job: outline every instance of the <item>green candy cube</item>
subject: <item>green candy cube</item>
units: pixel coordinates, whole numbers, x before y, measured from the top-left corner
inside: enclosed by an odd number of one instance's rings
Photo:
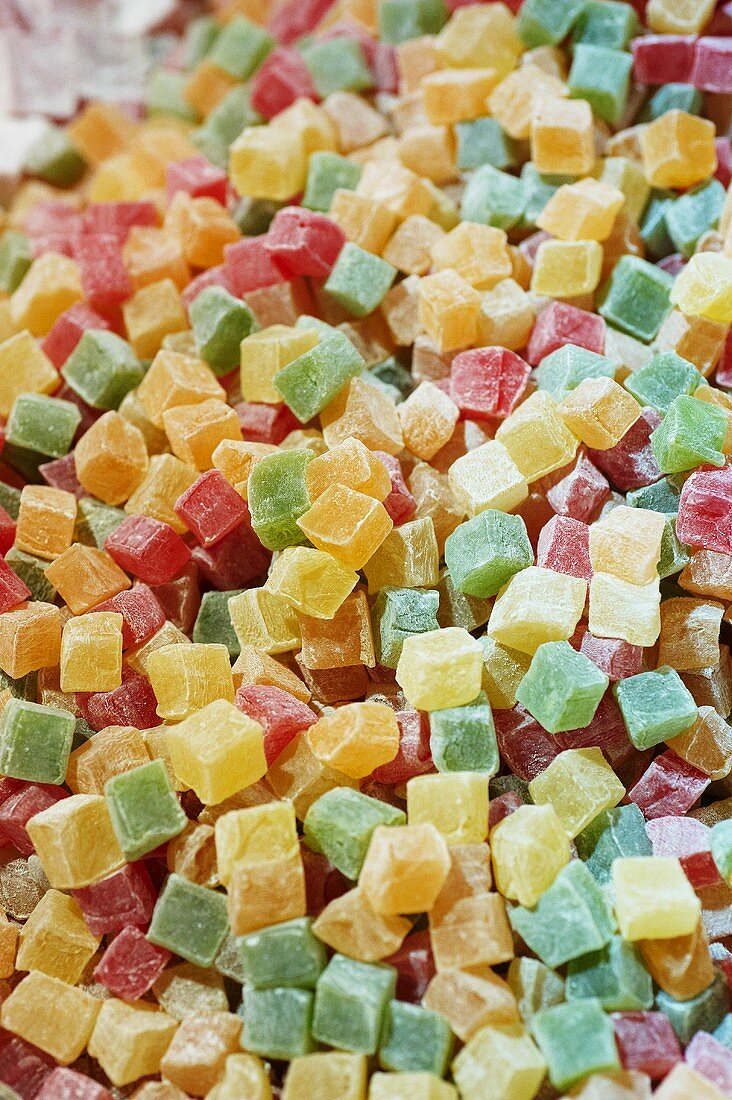
[[[497,120],[491,117],[484,117],[470,121],[460,122],[455,125],[455,134],[457,146],[457,167],[464,171],[478,168],[486,164],[500,170],[516,166],[517,160],[517,150],[514,142],[505,132]]]
[[[596,998],[605,1011],[649,1010],[653,1004],[653,983],[637,947],[616,935],[611,939],[610,943],[600,950],[571,961],[568,965],[566,984],[566,998],[569,1002]]]
[[[717,406],[683,394],[672,401],[662,422],[653,432],[650,438],[651,447],[662,474],[672,474],[690,471],[703,464],[709,464],[719,467],[725,466],[726,459],[723,449],[728,423],[726,413]]]
[[[365,91],[373,86],[373,77],[366,61],[362,48],[355,38],[343,36],[316,42],[301,49],[301,53],[311,73],[318,95],[322,98],[339,91],[358,92]]]
[[[520,175],[525,203],[523,212],[517,227],[521,229],[534,228],[537,219],[551,197],[563,184],[572,182],[572,177],[557,175],[540,175],[531,161],[527,161],[522,167]]]
[[[7,455],[8,445],[24,455],[30,460],[42,461],[52,458],[61,458],[72,449],[74,436],[81,420],[81,413],[73,402],[36,393],[20,394],[13,404],[6,427],[6,440],[5,457],[14,458]]]
[[[391,286],[397,274],[397,269],[384,260],[350,242],[346,242],[339,254],[324,287],[325,291],[356,317],[362,317],[372,312],[379,304]]]
[[[545,45],[554,45],[560,43],[570,32],[584,10],[586,0],[524,0],[516,21],[516,29],[523,42],[529,48]]]
[[[603,890],[584,863],[574,859],[561,870],[552,884],[541,897],[533,910],[519,905],[509,910],[509,921],[514,930],[545,965],[555,968],[571,960],[600,949],[609,943],[615,929],[615,923]]]
[[[646,253],[652,259],[657,260],[669,255],[673,250],[673,244],[669,236],[666,223],[666,217],[673,204],[673,196],[671,192],[654,190],[651,194],[645,209],[640,225],[640,235],[645,247]]]
[[[57,593],[55,587],[46,577],[45,571],[49,564],[44,560],[20,550],[13,546],[6,552],[5,561],[30,589],[33,601],[54,603]]]
[[[336,190],[355,190],[362,173],[361,166],[333,152],[319,151],[311,154],[308,163],[308,171],[302,205],[312,210],[326,213],[330,210],[331,201]]]
[[[599,313],[612,325],[646,343],[650,343],[657,335],[663,321],[671,309],[670,292],[674,278],[667,272],[636,256],[624,255],[617,263],[611,275]]]
[[[0,773],[6,776],[30,782],[59,785],[64,783],[75,729],[75,720],[73,715],[66,711],[24,700],[13,696],[6,703],[0,724]]]
[[[351,880],[357,880],[374,830],[377,826],[397,826],[406,824],[406,816],[403,811],[387,803],[346,787],[336,787],[325,793],[311,804],[304,821],[304,840],[311,850],[324,854],[341,873]]]
[[[77,507],[77,519],[74,539],[86,545],[103,549],[107,538],[121,523],[126,517],[126,513],[121,509],[101,503],[93,498],[82,498]]]
[[[648,486],[641,487],[626,494],[626,504],[631,507],[642,508],[660,512],[669,515],[674,515],[678,514],[681,490],[668,476]]]
[[[629,376],[624,383],[627,390],[643,405],[652,407],[665,414],[676,397],[685,395],[690,397],[705,380],[694,365],[672,352],[655,354],[650,361]]]
[[[207,362],[217,376],[225,376],[240,365],[240,342],[260,327],[247,304],[231,295],[224,287],[210,286],[197,295],[188,310],[198,355]]]
[[[63,366],[61,373],[70,388],[92,407],[107,410],[116,410],[126,394],[141,382],[144,372],[130,345],[113,332],[91,329],[84,332],[81,339]]]
[[[314,989],[318,978],[326,964],[326,949],[312,932],[312,918],[303,917],[267,927],[238,938],[238,949],[246,981],[256,989],[273,989],[282,986]]]
[[[716,179],[711,179],[672,201],[666,213],[666,225],[668,233],[676,250],[688,258],[692,256],[701,236],[718,226],[724,205],[726,192],[722,184]]]
[[[507,981],[515,996],[521,1018],[528,1025],[536,1014],[552,1006],[563,1002],[565,998],[565,983],[560,975],[540,961],[529,956],[519,956],[512,960],[508,968]]]
[[[657,569],[660,579],[665,579],[679,573],[691,561],[691,550],[680,542],[676,533],[676,516],[666,516],[664,528],[662,536],[660,557]]]
[[[195,123],[199,121],[199,117],[197,113],[185,99],[184,90],[188,79],[185,73],[160,68],[156,70],[152,75],[148,83],[146,91],[146,100],[148,111],[151,116],[171,115],[184,121]]]
[[[644,816],[636,804],[632,803],[603,811],[576,837],[574,842],[578,854],[599,883],[604,884],[611,882],[613,860],[620,858],[653,855],[652,846],[646,832]]]
[[[378,5],[379,29],[379,36],[383,42],[393,45],[397,45],[408,40],[426,35],[434,35],[441,30],[448,18],[448,11],[442,0],[382,0]]]
[[[256,71],[277,43],[262,27],[237,14],[218,34],[207,55],[209,60],[238,81],[245,81]]]
[[[360,374],[365,367],[365,361],[352,342],[340,331],[334,329],[331,334],[323,336],[319,343],[290,362],[274,376],[273,383],[287,405],[302,423],[306,423],[321,412],[337,395],[350,380]]]
[[[597,116],[614,125],[619,123],[627,103],[633,59],[630,53],[600,45],[578,43],[575,47],[568,82],[572,97],[586,99]]]
[[[559,402],[587,378],[615,377],[616,367],[609,359],[604,356],[572,344],[567,344],[545,356],[536,370],[535,375],[538,388],[546,391]]]
[[[573,649],[567,641],[546,642],[538,647],[529,666],[516,691],[516,698],[547,731],[554,734],[584,728],[590,723],[609,683],[608,677],[585,655]]]
[[[685,1001],[677,1000],[661,990],[656,994],[656,1008],[666,1015],[682,1045],[687,1045],[697,1032],[713,1032],[723,1021],[729,1009],[730,1003],[730,995],[726,980],[722,972],[717,971],[714,980],[710,986],[695,997]]]
[[[446,1019],[437,1013],[421,1006],[392,999],[387,1006],[383,1038],[378,1053],[379,1063],[382,1069],[398,1072],[429,1072],[441,1078],[445,1073],[454,1049],[454,1037]]]
[[[21,283],[32,262],[32,254],[30,244],[26,236],[19,231],[9,229],[0,238],[0,289],[11,295]]]
[[[189,821],[171,786],[166,766],[160,758],[110,778],[105,785],[105,794],[113,827],[123,853],[128,861],[137,860],[182,832]]]
[[[486,693],[482,692],[472,702],[462,706],[433,711],[429,714],[430,732],[430,749],[435,767],[441,772],[482,772],[492,776],[498,772],[500,761],[492,712]]]
[[[697,704],[676,670],[667,666],[663,666],[658,669],[637,674],[619,681],[614,685],[613,691],[621,711],[629,738],[636,748],[642,750],[648,749],[681,733],[692,725],[697,717]]]
[[[454,586],[465,594],[485,598],[495,595],[516,573],[534,564],[534,554],[523,518],[492,509],[487,509],[458,526],[445,541],[445,560]]]
[[[594,998],[558,1005],[538,1014],[532,1022],[532,1033],[547,1063],[549,1081],[559,1092],[564,1092],[590,1074],[619,1071],[621,1067],[611,1018],[603,1012],[600,1002]]]
[[[26,172],[50,184],[60,187],[71,187],[80,180],[86,169],[86,162],[68,138],[66,130],[55,126],[50,126],[31,147],[26,155],[25,166]]]
[[[405,638],[412,635],[439,629],[437,614],[439,603],[439,593],[430,589],[410,589],[387,586],[382,588],[373,604],[371,616],[377,659],[385,667],[396,668]]]
[[[19,514],[20,504],[20,490],[1,481],[0,482],[0,504],[8,513],[12,518],[17,520]]]
[[[155,906],[147,937],[152,943],[165,948],[198,966],[207,967],[211,966],[228,931],[227,904],[225,895],[192,882],[176,873],[171,873],[167,879]]]
[[[184,67],[189,71],[193,69],[207,56],[214,44],[221,30],[221,25],[211,16],[202,16],[192,20],[187,26],[184,38]]]
[[[703,101],[703,94],[692,85],[681,83],[671,83],[659,87],[649,99],[639,117],[639,121],[645,123],[655,120],[670,110],[681,110],[688,114],[699,115],[702,109]]]
[[[497,227],[507,231],[517,225],[523,216],[526,203],[526,196],[522,180],[501,171],[486,163],[471,175],[466,185],[461,202],[460,214],[462,220]]]
[[[264,546],[272,550],[281,550],[288,546],[301,545],[307,541],[296,521],[311,505],[305,481],[305,470],[310,461],[315,457],[312,451],[303,449],[284,451],[267,456],[253,467],[248,482],[248,501],[253,529]]]
[[[639,21],[636,13],[629,3],[623,3],[616,0],[588,0],[573,29],[572,38],[575,43],[589,44],[616,50],[622,50],[627,48],[631,38],[637,34],[639,29]]]
[[[242,590],[221,591],[213,590],[204,593],[192,633],[192,642],[201,644],[220,643],[226,645],[231,658],[236,660],[242,649],[233,627],[228,606],[228,599],[240,594]]]
[[[316,987],[312,1032],[314,1038],[327,1045],[364,1054],[374,1054],[378,1049],[388,1002],[395,996],[396,972],[392,966],[363,963],[335,953],[319,978]]]
[[[244,986],[242,1004],[238,1013],[244,1020],[241,1044],[246,1050],[266,1058],[289,1060],[308,1053],[315,1049],[311,1034],[314,994],[308,990],[296,988],[256,989],[250,986]]]
[[[493,604],[492,600],[467,595],[454,586],[449,570],[445,569],[441,573],[437,588],[440,603],[437,618],[440,627],[459,626],[472,632],[488,622]]]
[[[710,836],[711,850],[714,861],[721,876],[728,882],[732,879],[732,819],[721,821],[712,827]]]

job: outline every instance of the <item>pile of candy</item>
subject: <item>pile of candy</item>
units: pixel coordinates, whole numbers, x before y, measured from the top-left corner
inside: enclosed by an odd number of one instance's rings
[[[150,84],[146,115],[91,101],[65,127],[49,125],[27,155],[26,178],[0,218],[0,839],[0,1093],[25,1100],[273,1100],[550,1100],[714,1100],[732,1096],[732,769],[732,254],[732,5],[705,0],[518,0],[468,5],[449,0],[227,0],[194,22]]]

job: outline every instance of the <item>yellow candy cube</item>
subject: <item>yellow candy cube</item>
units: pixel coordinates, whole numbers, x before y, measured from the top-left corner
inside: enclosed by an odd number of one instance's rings
[[[178,1023],[155,1005],[141,1002],[131,1004],[114,998],[102,1002],[89,1045],[89,1054],[96,1059],[111,1081],[119,1087],[132,1083],[140,1077],[159,1073],[161,1061],[178,1027]]]
[[[491,66],[497,57],[507,53],[515,61],[524,50],[524,46],[515,29],[515,21],[509,10],[504,4],[483,7],[478,5],[457,9],[435,39],[434,48],[438,58],[445,67],[455,68]]]
[[[304,189],[306,174],[306,158],[302,140],[286,128],[268,126],[245,128],[229,149],[229,173],[233,184],[241,196],[279,201],[285,201]]]
[[[26,827],[49,882],[58,890],[71,890],[90,885],[120,869],[125,861],[114,831],[105,798],[101,796],[79,794],[63,799],[32,817]],[[90,844],[90,837],[94,837],[94,843]]]
[[[507,278],[498,283],[490,290],[483,294],[478,319],[478,346],[501,346],[517,352],[526,346],[535,321],[535,317],[530,296],[513,278]]]
[[[117,505],[124,503],[139,485],[148,470],[148,454],[143,433],[126,418],[113,411],[109,411],[101,416],[84,434],[74,448],[74,462],[77,479],[87,492],[108,504]]]
[[[300,648],[301,635],[296,611],[286,600],[264,588],[252,588],[228,599],[228,607],[235,633],[242,646],[249,645],[268,654],[284,653]]]
[[[659,578],[643,585],[633,584],[609,573],[596,572],[590,583],[589,615],[588,622],[590,632],[598,637],[619,638],[631,644],[645,647],[654,645],[659,636],[661,627],[660,614],[660,595]]]
[[[340,484],[380,501],[384,500],[391,490],[391,482],[387,468],[359,439],[349,438],[312,460],[305,468],[305,482],[310,500],[314,502],[333,484]]]
[[[100,102],[90,102],[68,126],[68,138],[89,164],[96,165],[126,148],[134,136],[137,129],[136,123],[125,113],[112,103]]]
[[[490,839],[493,868],[497,888],[504,897],[517,901],[520,905],[532,908],[570,859],[570,847],[568,835],[552,804],[524,805],[506,817],[492,830]]]
[[[276,323],[248,336],[241,343],[241,394],[245,401],[278,404],[283,400],[273,384],[274,375],[295,359],[315,346],[319,338],[316,329],[300,329]]]
[[[209,366],[197,358],[162,349],[155,357],[137,390],[137,395],[148,417],[157,428],[163,429],[163,415],[166,410],[186,405],[194,405],[214,399],[225,401],[225,393]]]
[[[617,215],[625,203],[625,196],[621,190],[589,177],[579,181],[559,187],[549,200],[536,221],[537,227],[564,241],[605,241],[611,234]]]
[[[582,749],[569,749],[562,752],[529,784],[530,795],[536,805],[551,805],[570,838],[574,838],[604,810],[614,808],[625,795],[625,789],[598,748]]]
[[[107,692],[119,687],[122,681],[122,615],[114,612],[95,612],[80,615],[68,620],[64,626],[62,635],[60,680],[62,692]]]
[[[237,936],[274,924],[304,916],[307,910],[304,869],[300,852],[291,857],[277,857],[267,861],[253,863],[239,862],[233,870],[228,889],[228,913],[231,932]]]
[[[311,693],[298,677],[286,667],[273,658],[249,645],[244,645],[232,668],[235,686],[248,685],[264,685],[280,687],[304,702],[309,702]]]
[[[437,585],[439,578],[439,551],[432,518],[427,516],[395,527],[365,565],[364,569],[370,593],[376,593],[386,585],[406,587],[431,587]]]
[[[644,172],[650,185],[659,188],[687,188],[705,180],[715,172],[717,165],[714,122],[675,109],[668,111],[644,127],[640,137]]]
[[[432,266],[438,271],[450,268],[478,290],[489,290],[502,280],[510,277],[512,273],[512,264],[505,231],[494,227],[463,221],[457,227],[441,237],[432,245],[431,252]]]
[[[100,938],[90,932],[78,903],[74,898],[50,888],[43,896],[21,929],[16,964],[17,970],[38,971],[73,985],[78,982],[85,968],[99,946]]]
[[[715,6],[714,0],[649,0],[646,10],[646,19],[649,29],[660,34],[675,35],[693,35],[700,34],[710,18]]]
[[[322,412],[320,418],[325,442],[330,449],[352,438],[362,442],[367,448],[384,451],[395,456],[403,449],[404,443],[396,409],[392,398],[362,378],[354,378]]]
[[[536,64],[524,64],[521,68],[509,73],[490,94],[487,103],[491,113],[510,137],[521,141],[530,137],[532,119],[535,107],[548,99],[557,99],[568,95],[568,89],[559,75],[544,70]]]
[[[263,743],[263,732],[260,725],[223,698],[218,698],[186,717],[184,721],[166,730],[166,742],[173,768],[178,779],[193,789],[202,802],[216,804],[249,786],[263,777],[267,769]],[[189,647],[171,647],[182,652]]]
[[[467,515],[472,517],[489,508],[501,511],[510,511],[519,506],[528,496],[527,480],[507,448],[499,440],[491,440],[459,457],[450,467],[448,473],[449,484],[456,499]]]
[[[33,261],[21,284],[10,298],[10,314],[13,324],[19,329],[27,329],[35,336],[45,336],[60,315],[83,297],[78,263],[68,257],[54,252],[46,252]]]
[[[429,460],[449,441],[459,417],[459,410],[448,394],[429,381],[423,381],[397,408],[406,447],[419,458]]]
[[[521,474],[529,484],[570,463],[576,455],[578,440],[565,424],[556,402],[547,391],[537,390],[516,408],[501,424],[496,434],[496,441],[502,445]]]
[[[425,775],[412,778],[407,782],[407,811],[409,824],[433,824],[450,845],[476,844],[485,840],[488,833],[488,777],[480,772],[451,772],[434,775]]]
[[[720,253],[702,252],[693,256],[675,279],[671,292],[671,301],[686,314],[697,316],[726,325],[732,323],[732,258]]]
[[[530,656],[517,650],[508,648],[499,644],[487,634],[481,641],[483,652],[482,690],[486,693],[492,709],[510,709],[516,704],[516,691],[531,662]]]
[[[142,359],[152,359],[160,349],[165,335],[182,332],[188,328],[188,321],[179,290],[171,278],[168,278],[149,284],[137,290],[134,295],[123,304],[122,309],[128,339],[138,357]]]
[[[28,604],[0,616],[0,667],[11,678],[15,679],[42,668],[53,668],[59,663],[62,631],[61,610],[56,605],[40,602],[29,602]]]
[[[383,258],[405,274],[422,275],[428,273],[431,263],[431,247],[444,236],[444,231],[433,221],[423,215],[412,215],[402,222],[390,239],[383,251]],[[402,138],[400,150],[403,159],[406,158],[405,144],[406,136]],[[440,133],[447,132],[446,128],[416,128],[434,130]],[[411,135],[415,131],[408,131]]]
[[[347,239],[367,251],[381,256],[398,224],[398,217],[383,201],[348,190],[338,188],[334,193],[328,215],[343,231]]]
[[[370,904],[379,914],[392,915],[430,911],[447,877],[450,867],[450,856],[446,841],[432,824],[380,827],[374,830],[359,878],[359,885]]]
[[[169,644],[157,649],[146,659],[145,668],[158,702],[157,711],[161,718],[178,723],[215,700],[224,700],[233,704],[234,690],[228,648],[221,644],[195,644],[189,645]]]
[[[688,316],[677,309],[672,309],[664,321],[653,345],[659,351],[672,351],[691,362],[706,377],[710,375],[719,362],[723,353],[728,329],[726,325],[698,316]]]
[[[554,298],[573,298],[593,293],[599,284],[602,272],[603,247],[596,240],[546,240],[539,245],[532,273],[531,290],[535,293]]]
[[[510,1024],[501,1026],[486,1026],[476,1033],[452,1062],[452,1072],[462,1100],[521,1100],[533,1100],[542,1084],[546,1071],[546,1064],[540,1052],[521,1024]]]
[[[229,1055],[226,1060],[223,1075],[214,1087],[207,1095],[207,1100],[239,1100],[243,1095],[249,1100],[272,1100],[272,1093],[270,1085],[268,1071],[261,1059],[254,1055],[243,1053]]]
[[[531,122],[531,158],[537,171],[542,174],[560,174],[576,176],[585,176],[591,174],[595,161],[595,152],[592,110],[588,102],[582,99],[567,99],[542,96],[535,102]]]
[[[356,188],[356,194],[383,204],[396,216],[399,222],[412,215],[429,216],[433,201],[432,192],[427,183],[398,160],[390,158],[386,161],[378,159],[366,163]]]
[[[316,549],[331,555],[349,569],[358,571],[362,569],[388,536],[393,527],[393,522],[383,505],[372,497],[339,484],[332,484],[296,522]]]
[[[271,123],[274,127],[284,129],[297,136],[302,143],[306,156],[318,151],[336,151],[337,145],[334,124],[324,109],[306,98],[299,98],[290,106],[275,116]]]
[[[482,667],[482,647],[464,628],[451,627],[443,630],[435,630],[408,636],[404,641],[397,668],[396,679],[410,703],[417,709],[429,711],[461,706],[475,699],[480,690]]]
[[[371,1077],[368,1096],[368,1100],[458,1100],[458,1094],[455,1086],[428,1072],[405,1072],[387,1073],[377,1072]]]
[[[540,645],[549,641],[567,640],[571,637],[582,615],[586,601],[587,585],[585,581],[541,567],[529,567],[516,574],[499,593],[492,610],[487,629],[488,635],[504,646],[533,655]]]
[[[77,508],[76,499],[72,493],[48,486],[36,485],[26,485],[21,492],[20,507],[16,529],[15,548],[46,560],[53,560],[70,548],[73,539]]]
[[[174,645],[192,645],[190,639],[178,629],[172,621],[167,620],[148,642],[134,650],[127,651],[125,655],[126,661],[138,674],[148,676],[147,665],[152,654],[165,646]]]
[[[625,199],[623,212],[635,224],[639,224],[650,194],[650,187],[640,164],[635,161],[622,156],[612,156],[603,160],[599,178],[600,183],[622,192]]]
[[[628,857],[615,859],[612,868],[612,880],[615,897],[615,910],[621,935],[628,941],[667,939],[691,935],[696,928],[701,912],[701,905],[678,859],[667,857]]]
[[[7,419],[17,397],[23,393],[34,393],[51,394],[59,385],[59,376],[53,365],[27,330],[10,335],[0,343],[0,415]]]
[[[242,440],[240,424],[235,410],[220,400],[212,399],[193,405],[186,405],[166,410],[162,417],[164,429],[169,439],[172,451],[182,461],[202,472],[213,467],[213,452],[222,440]]]
[[[641,409],[636,399],[613,379],[606,377],[586,378],[559,403],[558,409],[568,428],[585,445],[600,450],[606,450],[615,446],[640,416]]]
[[[307,732],[308,743],[314,756],[325,765],[354,779],[366,778],[376,768],[393,760],[399,749],[399,730],[395,712],[390,706],[375,702],[355,702],[343,705],[322,716]]]
[[[315,618],[331,619],[358,582],[358,575],[353,569],[348,568],[329,553],[305,547],[287,547],[276,559],[264,587],[265,592],[284,601],[297,611]]]
[[[418,295],[419,323],[441,353],[475,345],[477,337],[477,322],[481,299],[477,289],[450,268],[425,277],[420,281]]]
[[[328,1096],[337,1097],[341,1100],[365,1100],[367,1083],[367,1058],[362,1054],[339,1052],[326,1052],[304,1055],[293,1059],[289,1065],[282,1094],[283,1100],[316,1100],[320,1097]]]
[[[92,1034],[102,1002],[90,994],[39,971],[32,971],[18,984],[4,1001],[0,1010],[0,1022],[4,1028],[52,1056],[60,1065],[67,1065],[76,1060],[85,1050]]]
[[[299,854],[299,845],[294,804],[289,800],[281,800],[226,813],[217,819],[215,826],[215,838],[218,878],[227,887],[235,869],[242,864],[257,864],[279,859],[293,859]]]
[[[707,1077],[683,1062],[679,1062],[673,1068],[654,1092],[655,1100],[687,1100],[690,1096],[696,1100],[722,1100],[726,1094]]]
[[[589,545],[590,559],[594,572],[609,574],[636,585],[652,584],[658,576],[657,567],[660,560],[662,539],[665,529],[665,517],[660,513],[647,509],[619,506],[590,526]]]
[[[146,474],[136,489],[129,497],[124,507],[125,512],[134,515],[144,515],[166,523],[182,535],[188,528],[174,509],[178,497],[189,488],[198,477],[198,472],[195,467],[168,453],[153,456],[150,460]]]
[[[497,65],[489,67],[446,69],[431,73],[422,79],[421,88],[425,114],[432,125],[449,125],[478,118],[485,114],[487,99],[496,86],[515,65],[515,59],[508,54],[496,59]]]

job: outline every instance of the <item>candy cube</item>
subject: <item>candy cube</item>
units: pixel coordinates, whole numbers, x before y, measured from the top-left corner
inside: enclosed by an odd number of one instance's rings
[[[379,1062],[383,1069],[399,1072],[422,1072],[433,1073],[438,1077],[445,1072],[453,1047],[453,1037],[447,1022],[441,1015],[427,1008],[393,1000],[388,1003],[384,1026],[384,1032],[379,1050]]]
[[[241,392],[245,400],[255,402],[278,403],[282,397],[273,384],[274,377],[294,360],[314,348],[318,341],[316,329],[301,329],[275,324],[246,336],[240,346],[241,378]]]
[[[455,496],[467,514],[473,516],[489,508],[508,511],[520,505],[528,495],[527,481],[506,447],[497,440],[491,440],[455,460],[448,472],[449,482]]]
[[[516,697],[549,733],[557,733],[572,729],[583,728],[590,723],[609,682],[607,677],[583,654],[576,651],[565,641],[543,643],[536,651],[529,668],[518,687]]]
[[[461,845],[479,843],[486,839],[488,828],[488,791],[487,776],[482,773],[465,771],[419,776],[410,779],[407,784],[407,812],[410,825],[433,824],[450,845]]]
[[[294,808],[292,801],[283,800],[222,814],[216,821],[216,848],[218,867],[221,882],[228,886],[234,873],[243,866],[269,863],[278,859],[300,858]]]
[[[73,617],[64,625],[61,646],[61,690],[65,692],[110,692],[122,684],[122,616],[115,612],[104,612]]]
[[[362,963],[336,954],[317,980],[312,1028],[313,1038],[330,1045],[366,1054],[374,1054],[378,1048],[387,1006],[395,991],[396,973],[393,967]]]
[[[149,930],[147,934],[150,941],[158,946],[166,948],[198,966],[210,966],[223,941],[228,925],[226,914],[226,900],[224,896],[172,873],[168,878],[156,904]]]
[[[659,579],[644,585],[633,584],[607,573],[595,573],[590,581],[589,630],[596,637],[621,639],[632,645],[649,646],[654,644],[661,632]]]
[[[406,818],[403,812],[387,804],[345,787],[339,787],[327,792],[311,804],[304,821],[304,838],[310,848],[325,855],[346,877],[355,880],[359,876],[374,829],[380,825],[405,825]]]
[[[390,532],[393,524],[384,506],[371,497],[339,484],[332,484],[320,495],[315,503],[297,520],[297,524],[317,549],[330,554],[347,567],[356,570],[363,568]]]
[[[394,759],[399,748],[399,730],[394,711],[389,707],[379,703],[365,702],[348,704],[322,717],[307,730],[307,739],[313,754],[326,765],[353,778],[359,779],[368,775],[377,767]]]
[[[480,690],[482,659],[482,648],[461,628],[454,627],[438,631],[431,631],[405,637],[397,668],[397,680],[411,703],[419,709],[436,710],[462,705],[474,699]]]
[[[112,997],[102,1002],[89,1045],[89,1054],[97,1060],[111,1081],[120,1087],[136,1081],[141,1076],[158,1073],[161,1061],[178,1027],[178,1022],[154,1005],[146,1003],[130,1004]]]
[[[714,125],[706,119],[702,119],[680,110],[671,110],[644,127],[641,136],[641,145],[644,172],[649,183],[656,187],[687,188],[705,180],[714,173],[717,161],[714,140]]]
[[[677,396],[670,404],[663,421],[651,435],[651,446],[662,473],[667,474],[686,472],[704,464],[721,467],[726,462],[723,451],[727,429],[727,417],[721,408],[688,396]]]
[[[502,895],[516,901],[529,908],[533,907],[569,860],[570,853],[569,842],[565,828],[551,804],[531,806],[521,806],[497,825],[491,832],[491,851],[496,884]]]
[[[38,1047],[62,1064],[68,1064],[76,1060],[86,1047],[90,1039],[101,1003],[98,999],[83,991],[39,971],[33,971],[19,983],[3,1003],[0,1018],[3,1027]]]
[[[117,409],[125,395],[139,384],[143,377],[143,371],[130,345],[114,333],[102,330],[86,330],[74,350],[68,357],[62,369],[63,376],[71,389],[87,404],[103,410]]]
[[[66,798],[35,815],[27,824],[26,828],[51,885],[62,890],[83,888],[120,869],[124,863],[124,857],[114,833],[106,800],[101,796],[80,794]],[[95,842],[93,846],[88,843],[89,835],[94,835]]]
[[[477,772],[492,775],[498,771],[499,757],[492,714],[487,695],[482,691],[472,702],[462,706],[432,711],[430,717],[430,751],[435,765],[440,772]]]
[[[285,601],[302,614],[321,619],[332,619],[357,583],[358,575],[329,554],[320,550],[298,546],[286,548],[278,557],[271,571],[265,586],[265,591]]]
[[[583,100],[569,100],[547,97],[535,105],[531,121],[531,158],[537,171],[542,174],[585,176],[591,173],[595,160],[592,112],[590,104]]]
[[[186,827],[187,819],[170,785],[166,768],[162,760],[154,760],[108,780],[105,786],[105,796],[108,802],[113,827],[126,858],[130,860],[138,859],[179,834]]]
[[[267,768],[261,726],[236,708],[225,698],[219,698],[188,711],[184,721],[166,732],[166,742],[176,776],[194,789],[201,800],[207,803],[218,803],[262,778]],[[185,649],[177,646],[168,649]]]
[[[611,1020],[602,1010],[600,1001],[591,997],[580,1001],[555,1006],[537,1014],[532,1021],[532,1031],[547,1062],[548,1075],[552,1085],[564,1091],[589,1074],[619,1070],[620,1063]],[[577,1042],[577,1035],[585,1035],[589,1041],[586,1046]]]
[[[533,655],[543,642],[567,640],[571,637],[583,612],[586,594],[586,581],[547,569],[533,566],[516,573],[496,599],[488,627],[488,634],[498,643]]]
[[[732,312],[732,261],[725,255],[708,252],[700,252],[693,256],[674,282],[671,298],[673,304],[685,313],[728,325]]]
[[[444,839],[432,824],[387,827],[379,826],[374,830],[359,879],[359,885],[371,906],[379,913],[389,916],[410,912],[430,910],[446,879],[450,865],[449,851]]]
[[[33,261],[23,280],[13,293],[10,300],[10,317],[17,331],[27,329],[35,336],[46,336],[59,316],[83,297],[79,269],[75,261],[56,252],[47,251]]]
[[[616,858],[612,870],[612,879],[615,892],[615,909],[621,936],[632,942],[648,939],[668,939],[690,935],[696,927],[700,912],[700,904],[677,859],[669,857]]]
[[[636,747],[642,749],[651,747],[688,729],[697,718],[696,703],[674,668],[662,667],[657,670],[638,674],[618,682],[613,689],[622,713],[629,737]]]
[[[311,918],[302,918],[269,927],[239,938],[238,949],[247,982],[256,989],[270,989],[282,986],[313,989],[326,963],[325,949],[320,941],[313,935]]]
[[[7,700],[4,708],[0,730],[0,768],[5,775],[31,782],[54,784],[62,784],[65,780],[75,726],[74,716],[65,711],[12,697]]]
[[[520,1022],[514,1023],[492,1023],[478,1030],[459,1053],[452,1063],[453,1076],[462,1096],[467,1100],[475,1100],[492,1095],[497,1098],[503,1096],[529,1097],[537,1094],[546,1073],[546,1064],[542,1055]]]
[[[244,1024],[242,1036],[242,1045],[263,1057],[289,1060],[306,1054],[312,1050],[314,1045],[311,1035],[313,1016],[314,994],[309,990],[281,987],[274,989],[247,989],[240,1011]]]
[[[44,486],[26,485],[22,491],[14,545],[17,549],[47,560],[52,560],[62,554],[71,545],[76,515],[76,500],[72,494],[63,490]]]

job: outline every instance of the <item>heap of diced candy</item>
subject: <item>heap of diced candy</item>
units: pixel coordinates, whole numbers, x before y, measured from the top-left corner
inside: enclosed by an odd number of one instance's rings
[[[32,150],[0,238],[0,706],[0,1091],[26,1100],[181,1100],[550,1100],[715,1100],[732,1094],[732,493],[732,150],[732,5],[705,0],[532,0],[464,6],[457,0],[230,0],[196,21],[151,84],[143,122],[110,103],[89,103],[65,128],[49,126]]]

